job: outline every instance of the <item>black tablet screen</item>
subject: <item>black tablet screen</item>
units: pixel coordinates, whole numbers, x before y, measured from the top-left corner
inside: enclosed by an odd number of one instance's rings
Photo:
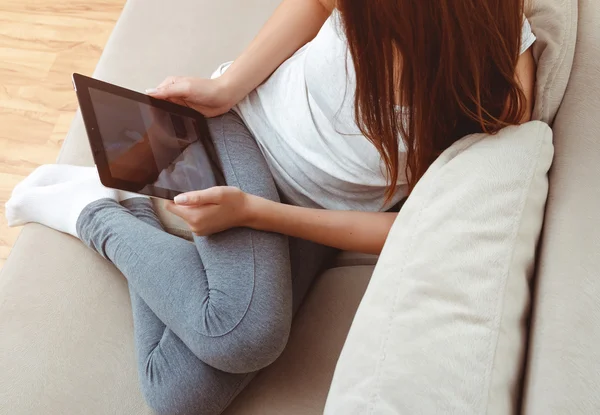
[[[133,184],[131,190],[146,194],[153,195],[153,188],[168,189],[177,193],[208,188],[222,183],[214,150],[205,136],[196,119],[176,114],[133,100],[90,87],[89,92],[108,165],[112,178]]]

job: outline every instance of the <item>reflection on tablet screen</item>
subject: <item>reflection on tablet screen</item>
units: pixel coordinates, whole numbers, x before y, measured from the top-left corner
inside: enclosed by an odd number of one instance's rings
[[[135,183],[140,190],[153,186],[184,192],[195,189],[203,189],[217,185],[210,158],[200,137],[195,119],[179,115],[93,88],[89,88],[91,100],[111,173],[114,178]]]

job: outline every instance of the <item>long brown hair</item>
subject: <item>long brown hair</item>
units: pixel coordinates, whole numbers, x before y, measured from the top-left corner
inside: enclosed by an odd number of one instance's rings
[[[520,47],[524,0],[337,0],[337,7],[340,13],[356,74],[355,118],[361,131],[378,150],[384,160],[389,185],[386,195],[388,202],[394,194],[399,177],[399,139],[403,140],[407,150],[406,172],[410,192],[437,156],[464,135],[483,132],[493,134],[508,125],[518,124],[526,111],[525,96],[515,76]]]

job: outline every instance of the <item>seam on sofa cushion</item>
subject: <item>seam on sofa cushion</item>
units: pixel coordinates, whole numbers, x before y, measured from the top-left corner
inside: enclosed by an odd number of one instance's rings
[[[490,409],[489,403],[491,386],[494,376],[494,369],[497,365],[496,359],[497,355],[500,336],[500,332],[505,315],[503,311],[506,305],[506,288],[509,282],[511,269],[518,243],[516,242],[522,229],[524,216],[528,204],[531,200],[530,196],[535,174],[539,167],[541,155],[541,151],[544,144],[544,138],[540,138],[540,133],[544,124],[539,121],[536,136],[539,140],[535,155],[537,160],[530,170],[527,180],[527,185],[523,187],[521,195],[521,201],[519,209],[515,213],[515,218],[518,219],[518,223],[515,227],[511,239],[512,251],[506,265],[504,282],[497,306],[495,316],[496,316],[492,333],[489,344],[494,348],[491,357],[486,373],[487,381],[485,394],[486,398],[486,414],[488,414]]]

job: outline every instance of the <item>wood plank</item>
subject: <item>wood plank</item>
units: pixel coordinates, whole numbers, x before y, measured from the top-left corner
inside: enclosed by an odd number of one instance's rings
[[[64,0],[60,2],[45,0],[1,0],[0,6],[0,270],[5,262],[20,230],[8,228],[4,213],[4,204],[9,198],[14,186],[39,165],[54,162],[70,126],[77,106],[76,97],[72,90],[71,77],[72,72],[91,74],[126,0]]]

